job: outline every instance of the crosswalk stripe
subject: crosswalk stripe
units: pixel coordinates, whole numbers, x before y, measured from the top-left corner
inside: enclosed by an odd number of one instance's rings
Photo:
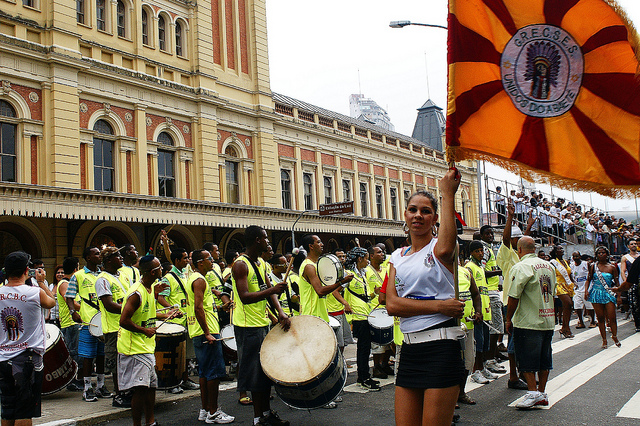
[[[632,351],[640,346],[640,334],[635,334],[630,337],[622,341],[622,347],[619,348],[612,344],[607,350],[602,350],[597,354],[576,365],[548,382],[546,388],[549,399],[549,405],[541,408],[548,409],[581,386],[600,373],[606,368]],[[512,407],[524,398],[524,395],[508,405]]]
[[[640,389],[621,409],[617,414],[617,417],[633,418],[640,419]]]

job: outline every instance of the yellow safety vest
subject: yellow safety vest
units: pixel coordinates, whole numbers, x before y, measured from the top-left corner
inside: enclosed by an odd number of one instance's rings
[[[186,290],[188,294],[187,316],[187,320],[189,335],[192,338],[196,336],[203,335],[204,331],[201,327],[195,315],[195,298],[193,288],[193,282],[200,278],[206,281],[204,277],[198,272],[196,271],[192,273],[187,281]],[[212,292],[208,288],[204,290],[203,301],[203,307],[207,326],[210,334],[217,334],[220,330],[217,312],[214,305],[213,296]]]
[[[251,304],[243,304],[238,294],[236,280],[232,278],[235,308],[233,310],[233,316],[232,321],[235,326],[246,327],[260,327],[269,326],[271,323],[266,313],[267,300],[265,299],[259,301]],[[265,287],[261,288],[258,278],[252,265],[250,260],[243,255],[239,257],[236,261],[244,262],[248,270],[247,280],[249,292],[257,292],[266,289],[266,270],[265,263],[260,257],[256,265]]]
[[[109,283],[113,302],[120,304],[122,304],[127,290],[123,288],[123,286],[118,277],[116,277],[104,270],[97,278],[105,278]],[[102,313],[102,326],[104,334],[115,332],[119,330],[120,313],[114,313],[108,312],[100,300],[100,309]]]
[[[299,270],[299,282],[301,315],[310,315],[318,317],[329,323],[329,320],[326,297],[320,297],[316,292],[312,285],[304,278],[303,273],[307,265],[312,265],[317,271],[317,267],[316,263],[309,259],[305,259],[302,263]]]
[[[156,314],[155,309],[156,304],[153,287],[148,291],[140,280],[129,288],[125,297],[125,301],[130,297],[130,295],[136,292],[140,295],[140,305],[131,318],[132,322],[138,326],[146,328],[155,326],[155,318]],[[155,336],[148,337],[142,333],[133,332],[119,326],[118,334],[117,347],[118,352],[125,355],[144,354],[154,354],[156,343]],[[124,310],[125,303],[121,304]]]

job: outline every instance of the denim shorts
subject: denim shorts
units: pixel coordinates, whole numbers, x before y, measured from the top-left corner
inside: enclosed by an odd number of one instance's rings
[[[525,372],[536,372],[550,370],[552,369],[552,349],[551,344],[553,336],[553,330],[534,330],[518,328],[514,327],[513,331],[515,352],[518,370]]]
[[[204,335],[200,335],[193,338],[193,343],[198,364],[199,377],[208,380],[206,381],[213,380],[226,376],[225,362],[224,361],[221,341],[216,341],[212,343],[208,343]],[[217,339],[221,338],[219,334],[212,334]]]
[[[489,327],[483,322],[478,324],[474,324],[474,336],[476,344],[476,352],[479,353],[488,352],[490,348],[490,338]]]

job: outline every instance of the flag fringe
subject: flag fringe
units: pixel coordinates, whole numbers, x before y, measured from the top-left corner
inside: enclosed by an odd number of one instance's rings
[[[636,77],[640,76],[640,38],[634,24],[628,16],[625,10],[618,4],[616,0],[602,0],[607,4],[608,4],[621,19],[625,25],[629,33],[628,41],[631,45],[635,55],[638,62],[636,70]]]
[[[602,195],[614,198],[634,198],[640,196],[640,186],[612,186],[590,182],[581,181],[563,177],[549,172],[544,172],[514,160],[500,157],[461,147],[453,147],[449,146],[446,150],[447,161],[477,160],[482,160],[491,163],[519,176],[528,181],[536,183],[542,183],[566,190],[572,190],[584,192],[595,192]]]

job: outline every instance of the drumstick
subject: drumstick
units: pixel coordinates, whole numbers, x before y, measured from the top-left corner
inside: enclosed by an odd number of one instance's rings
[[[90,323],[82,322],[82,325],[90,326],[99,327],[99,325]]]
[[[172,309],[174,308],[178,308],[179,306],[178,304],[174,304],[174,305],[168,307],[160,308],[162,309],[157,309],[156,312],[159,312]]]
[[[168,317],[163,320],[159,325],[154,328],[159,328],[161,326],[167,321],[174,318],[177,314],[177,312],[175,312]]]
[[[286,271],[283,281],[284,282],[286,283],[287,281],[288,276],[291,270],[295,258],[299,252],[299,250],[297,247],[292,250],[292,256]]]
[[[362,247],[360,245],[359,239],[357,237],[353,239],[355,240],[355,242],[358,247]]]
[[[226,337],[222,337],[214,340],[217,341],[222,341],[231,339],[235,339],[235,336],[230,336]]]

